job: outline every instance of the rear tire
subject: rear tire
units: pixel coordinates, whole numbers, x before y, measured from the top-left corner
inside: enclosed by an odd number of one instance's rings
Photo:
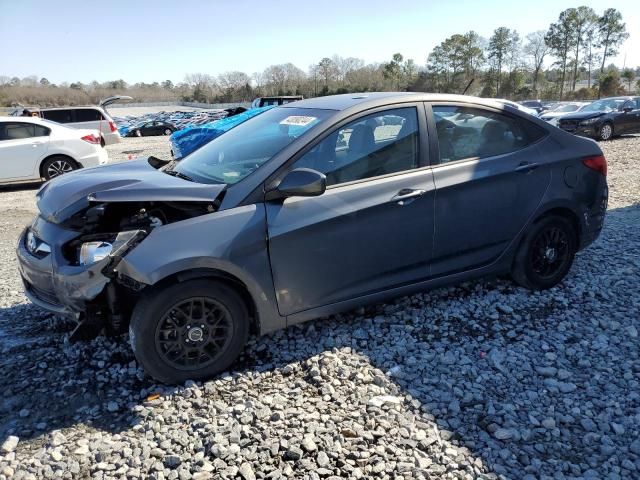
[[[550,288],[561,282],[570,270],[577,250],[577,233],[573,224],[566,218],[556,215],[549,215],[539,220],[532,225],[522,240],[515,255],[512,270],[512,277],[519,285],[532,290],[541,290]]]
[[[136,130],[135,132],[135,136],[140,137],[142,136],[142,134],[140,130]]]
[[[605,122],[601,127],[598,133],[598,139],[602,141],[606,141],[612,139],[614,136],[614,132],[613,127],[611,123]]]
[[[60,155],[55,155],[50,157],[43,163],[41,168],[42,176],[46,181],[77,169],[78,165],[68,157]]]
[[[171,135],[173,133],[171,129],[168,128],[164,130],[164,135]]]
[[[197,279],[171,285],[164,288],[151,290],[140,299],[134,309],[129,328],[130,342],[136,358],[147,374],[162,382],[172,384],[182,383],[187,380],[200,380],[209,378],[227,369],[240,354],[248,338],[250,323],[247,306],[238,293],[226,284],[206,279]]]

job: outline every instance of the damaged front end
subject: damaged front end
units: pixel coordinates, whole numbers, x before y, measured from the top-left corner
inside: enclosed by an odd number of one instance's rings
[[[138,161],[123,165],[121,169],[94,169],[93,188],[86,185],[88,177],[74,174],[62,176],[60,182],[52,181],[38,193],[38,205],[41,213],[21,235],[17,250],[20,271],[23,279],[26,294],[34,304],[56,313],[72,316],[78,323],[71,340],[92,338],[101,332],[117,334],[126,330],[129,317],[139,296],[148,286],[137,281],[120,272],[119,267],[122,259],[154,230],[166,225],[217,211],[224,193],[224,185],[208,185],[196,184],[164,174],[154,162]],[[83,197],[72,194],[80,190],[85,192]]]

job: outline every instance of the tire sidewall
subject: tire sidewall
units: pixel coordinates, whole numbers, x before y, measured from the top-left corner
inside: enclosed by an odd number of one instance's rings
[[[249,315],[245,303],[235,290],[219,282],[203,279],[199,279],[174,284],[164,288],[152,290],[139,300],[134,310],[129,327],[130,343],[137,360],[148,374],[159,381],[170,384],[183,383],[187,380],[201,380],[209,378],[227,369],[236,359],[243,349],[249,334]],[[230,311],[234,332],[230,343],[215,363],[199,369],[187,371],[176,369],[167,363],[156,350],[155,337],[157,324],[166,311],[182,300],[199,296],[212,298],[221,303]]]
[[[513,277],[518,283],[527,288],[534,290],[542,290],[551,288],[559,283],[565,278],[573,263],[577,249],[577,233],[574,227],[570,221],[563,217],[555,215],[550,215],[541,219],[532,225],[521,243],[515,258],[513,270]],[[549,279],[542,279],[533,270],[530,259],[532,252],[533,242],[543,230],[552,227],[558,227],[563,229],[567,235],[569,246],[569,258],[564,267]]]

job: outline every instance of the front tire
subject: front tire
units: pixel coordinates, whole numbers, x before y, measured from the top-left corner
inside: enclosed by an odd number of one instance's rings
[[[77,164],[74,161],[67,157],[59,155],[56,155],[49,158],[43,163],[41,171],[42,171],[42,176],[47,182],[51,179],[74,170],[78,168]]]
[[[142,136],[142,132],[140,130],[136,130],[135,132],[135,136],[140,137]]]
[[[609,123],[604,123],[600,128],[598,135],[598,139],[602,141],[606,141],[611,139],[612,137],[613,139],[614,133],[613,126]]]
[[[234,289],[220,282],[204,279],[197,279],[171,285],[165,288],[152,290],[139,300],[133,312],[129,328],[131,346],[138,362],[150,376],[162,382],[172,384],[182,383],[187,380],[200,380],[209,378],[227,369],[240,354],[248,338],[250,322],[248,309],[244,301]]]
[[[512,277],[519,285],[532,290],[541,290],[550,288],[561,282],[570,270],[577,250],[577,233],[573,224],[566,218],[556,215],[549,215],[539,220],[533,224],[522,240],[515,256],[512,271]]]
[[[171,129],[168,128],[164,130],[164,135],[168,135],[167,136],[172,134],[173,133]]]

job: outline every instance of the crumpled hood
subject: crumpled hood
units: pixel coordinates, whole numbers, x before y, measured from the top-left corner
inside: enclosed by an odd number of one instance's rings
[[[570,113],[562,117],[559,121],[570,120],[584,120],[588,119],[602,116],[606,114],[605,112],[578,112],[574,113]]]
[[[36,196],[38,207],[42,216],[49,222],[60,223],[79,211],[89,206],[91,202],[177,201],[198,202],[213,202],[227,186],[223,184],[205,184],[193,182],[169,175],[155,168],[149,163],[149,159],[136,160],[74,171],[53,179],[40,188]]]

